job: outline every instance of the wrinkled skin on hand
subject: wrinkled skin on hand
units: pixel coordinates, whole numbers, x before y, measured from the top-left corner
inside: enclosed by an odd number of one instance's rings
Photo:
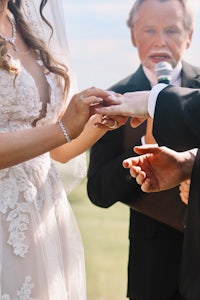
[[[138,92],[132,92],[123,94],[123,95],[112,92],[112,94],[105,98],[104,98],[103,102],[103,106],[99,108],[96,108],[96,112],[105,115],[113,116],[114,115],[119,115],[129,117],[134,117],[141,118],[145,119],[149,117],[148,111],[148,107],[149,91],[140,91]]]
[[[136,178],[137,183],[141,186],[142,191],[147,192],[157,192],[169,189],[174,187],[178,185],[182,182],[190,178],[194,161],[194,158],[189,151],[181,152],[177,152],[166,147],[159,147],[155,145],[144,145],[146,146],[135,147],[134,150],[137,154],[140,154],[140,156],[129,158],[123,161],[123,166],[130,169],[130,173],[132,177]]]

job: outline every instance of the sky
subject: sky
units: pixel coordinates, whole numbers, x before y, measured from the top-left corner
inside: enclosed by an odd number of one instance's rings
[[[137,51],[131,44],[130,31],[126,24],[129,12],[134,2],[133,0],[64,0],[64,9],[66,24],[66,28],[73,67],[76,74],[79,89],[82,90],[94,86],[101,88],[107,88],[118,81],[134,72],[139,65],[139,61]],[[190,0],[195,18],[195,29],[192,44],[188,50],[186,50],[185,59],[192,64],[200,67],[200,60],[199,56],[200,48],[200,5],[199,0]]]

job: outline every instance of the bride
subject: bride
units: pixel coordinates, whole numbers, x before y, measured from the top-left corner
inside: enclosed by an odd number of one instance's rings
[[[90,112],[90,105],[97,104],[110,93],[93,87],[75,95],[69,103],[68,99],[74,94],[73,75],[69,65],[62,13],[62,1],[48,0],[39,1],[35,0],[0,0],[0,176],[0,300],[86,300],[84,257],[81,239],[78,228],[64,190],[55,169],[53,160],[64,162],[70,161],[70,169],[72,180],[69,184],[68,190],[80,179],[85,175],[85,157],[82,153],[107,131],[123,123],[123,119],[103,119],[104,126],[97,128],[93,124],[99,121],[100,116],[92,116],[89,120]]]

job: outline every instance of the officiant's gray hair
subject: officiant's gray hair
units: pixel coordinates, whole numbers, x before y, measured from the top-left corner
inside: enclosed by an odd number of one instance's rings
[[[193,30],[194,26],[194,17],[192,9],[190,5],[189,0],[176,0],[182,5],[184,16],[183,21],[184,27],[187,32],[191,32]],[[128,17],[127,23],[128,27],[133,28],[134,24],[135,20],[136,21],[141,4],[147,0],[136,0],[129,14],[129,19]],[[156,0],[159,2],[168,2],[173,1],[175,0]]]

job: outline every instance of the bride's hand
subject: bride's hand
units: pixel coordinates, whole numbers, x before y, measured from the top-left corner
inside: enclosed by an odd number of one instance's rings
[[[118,128],[125,124],[127,121],[128,117],[120,116],[114,116],[110,117],[106,115],[105,115],[103,116],[102,116],[100,121],[96,122],[95,125],[96,126],[99,128],[106,130],[113,130]]]
[[[65,112],[62,118],[62,121],[71,139],[73,139],[77,137],[82,131],[84,127],[91,115],[91,113],[90,106],[98,104],[102,102],[104,98],[108,97],[110,94],[110,92],[100,89],[92,87],[92,88],[85,90],[80,93],[74,95],[69,103]]]

